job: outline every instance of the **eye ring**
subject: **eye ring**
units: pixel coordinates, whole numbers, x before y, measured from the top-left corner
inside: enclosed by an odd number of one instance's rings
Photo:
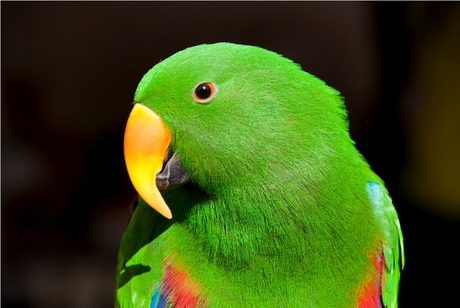
[[[196,103],[206,103],[213,99],[215,95],[217,92],[217,86],[212,82],[208,81],[204,81],[197,84],[194,88],[192,92],[192,96]]]

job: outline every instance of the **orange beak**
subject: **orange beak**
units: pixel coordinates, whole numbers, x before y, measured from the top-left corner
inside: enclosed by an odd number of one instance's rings
[[[154,111],[143,105],[139,104],[135,104],[128,119],[124,139],[124,155],[128,173],[134,187],[143,200],[166,218],[171,219],[172,215],[171,211],[165,202],[156,185],[156,176],[162,169],[164,157],[171,140],[171,133],[166,127],[161,119]]]

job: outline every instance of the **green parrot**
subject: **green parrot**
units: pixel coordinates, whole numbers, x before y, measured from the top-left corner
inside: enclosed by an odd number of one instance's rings
[[[384,184],[356,149],[349,135],[346,109],[339,93],[289,59],[263,48],[229,43],[215,43],[187,48],[160,62],[144,75],[135,93],[133,109],[128,119],[124,140],[125,160],[129,176],[139,196],[133,203],[132,214],[122,238],[118,257],[115,307],[378,307],[396,307],[400,272],[404,264],[403,239],[397,214]]]

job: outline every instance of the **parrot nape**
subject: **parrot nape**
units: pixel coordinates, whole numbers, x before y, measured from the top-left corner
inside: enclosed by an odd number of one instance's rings
[[[259,47],[217,42],[188,48],[160,62],[144,75],[135,93],[134,105],[126,126],[124,141],[125,160],[129,176],[139,196],[133,203],[132,214],[122,238],[118,257],[115,307],[371,307],[396,307],[400,272],[404,264],[403,239],[397,214],[384,184],[356,149],[349,134],[346,109],[339,93],[289,59]]]

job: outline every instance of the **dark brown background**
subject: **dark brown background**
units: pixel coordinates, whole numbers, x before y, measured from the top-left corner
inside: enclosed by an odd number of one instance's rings
[[[407,265],[403,272],[400,301],[402,307],[442,307],[458,301],[459,264],[457,251],[460,227],[460,12],[458,3],[381,3],[359,2],[234,3],[76,2],[1,2],[2,100],[2,307],[110,307],[113,303],[114,271],[119,240],[128,217],[128,206],[135,194],[126,174],[122,153],[122,138],[134,91],[143,74],[157,62],[188,46],[222,41],[257,45],[284,54],[343,93],[350,115],[352,136],[374,169],[386,182],[399,213],[405,238]]]

